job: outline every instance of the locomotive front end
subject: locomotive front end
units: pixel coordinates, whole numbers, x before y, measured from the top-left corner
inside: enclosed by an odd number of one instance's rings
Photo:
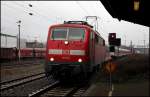
[[[47,41],[46,59],[45,69],[46,71],[47,76],[53,75],[56,79],[59,78],[65,77],[72,76],[84,71],[85,65],[86,64],[88,63],[88,41],[87,41],[88,39],[86,33],[87,33],[86,29],[82,27],[78,27],[70,25],[68,26],[57,26],[51,27],[49,33]]]

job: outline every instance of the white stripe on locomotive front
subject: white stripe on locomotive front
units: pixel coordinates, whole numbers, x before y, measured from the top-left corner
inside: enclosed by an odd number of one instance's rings
[[[85,51],[83,50],[70,50],[70,55],[85,55]]]
[[[57,49],[49,49],[49,54],[62,54],[62,50],[60,49],[61,50]]]
[[[85,51],[83,50],[70,50],[70,55],[85,55]],[[49,49],[49,54],[64,54],[62,52],[64,51],[61,49]]]

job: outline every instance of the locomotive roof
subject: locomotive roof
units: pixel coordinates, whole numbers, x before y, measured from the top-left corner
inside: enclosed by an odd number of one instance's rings
[[[92,29],[91,27],[87,25],[77,24],[58,24],[50,26],[53,27],[80,27]]]
[[[64,23],[63,24],[59,24],[51,26],[52,27],[81,27],[88,28],[92,29],[94,27],[89,24],[87,23],[89,22],[83,21],[64,21]]]
[[[91,26],[92,25],[86,24],[85,25],[85,21],[82,25],[82,23],[70,23],[58,24],[50,26],[52,27],[76,27],[87,28],[92,30],[98,35],[101,37],[100,32],[99,34],[97,30],[96,32]],[[77,22],[78,22],[78,21],[77,20]],[[79,22],[80,22],[80,21],[79,20]],[[81,22],[82,22],[82,21],[81,20]]]

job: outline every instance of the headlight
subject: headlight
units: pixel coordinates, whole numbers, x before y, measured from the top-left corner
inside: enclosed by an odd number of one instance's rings
[[[63,42],[67,45],[68,43],[68,41]]]
[[[50,61],[54,61],[54,58],[50,58]]]
[[[79,57],[78,62],[80,62],[81,64],[82,60],[81,57],[80,59]]]

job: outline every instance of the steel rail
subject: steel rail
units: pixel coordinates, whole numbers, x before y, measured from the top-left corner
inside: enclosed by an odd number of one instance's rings
[[[36,91],[31,93],[31,94],[28,95],[28,97],[36,97],[45,92],[49,89],[51,89],[57,86],[60,82],[59,81],[55,81],[55,82],[51,84],[40,89]]]
[[[7,84],[2,84],[0,90],[3,91],[17,86],[28,83],[29,82],[40,79],[45,77],[45,74],[42,74],[38,75],[30,77],[23,79],[19,79],[21,80],[17,79],[17,81],[11,82]]]
[[[42,62],[36,62],[32,63],[34,62],[32,61],[28,62],[24,62],[16,63],[11,63],[11,66],[10,63],[3,63],[2,62],[1,67],[8,69],[7,68],[19,67],[24,66],[28,66],[40,64],[45,64]]]
[[[53,83],[48,86],[46,86],[43,88],[31,93],[32,94],[27,95],[30,97],[43,96],[41,97],[50,96],[48,97],[53,96],[67,96],[65,97],[74,96],[82,96],[82,94],[88,89],[83,86],[79,86],[67,87],[61,87],[63,86],[59,85],[59,81],[57,81]]]
[[[27,76],[19,78],[13,79],[8,81],[4,81],[0,82],[0,85],[2,85],[16,81],[21,80],[22,78],[22,80],[27,78],[39,75],[44,74],[46,72],[42,72],[40,73],[34,74]]]

